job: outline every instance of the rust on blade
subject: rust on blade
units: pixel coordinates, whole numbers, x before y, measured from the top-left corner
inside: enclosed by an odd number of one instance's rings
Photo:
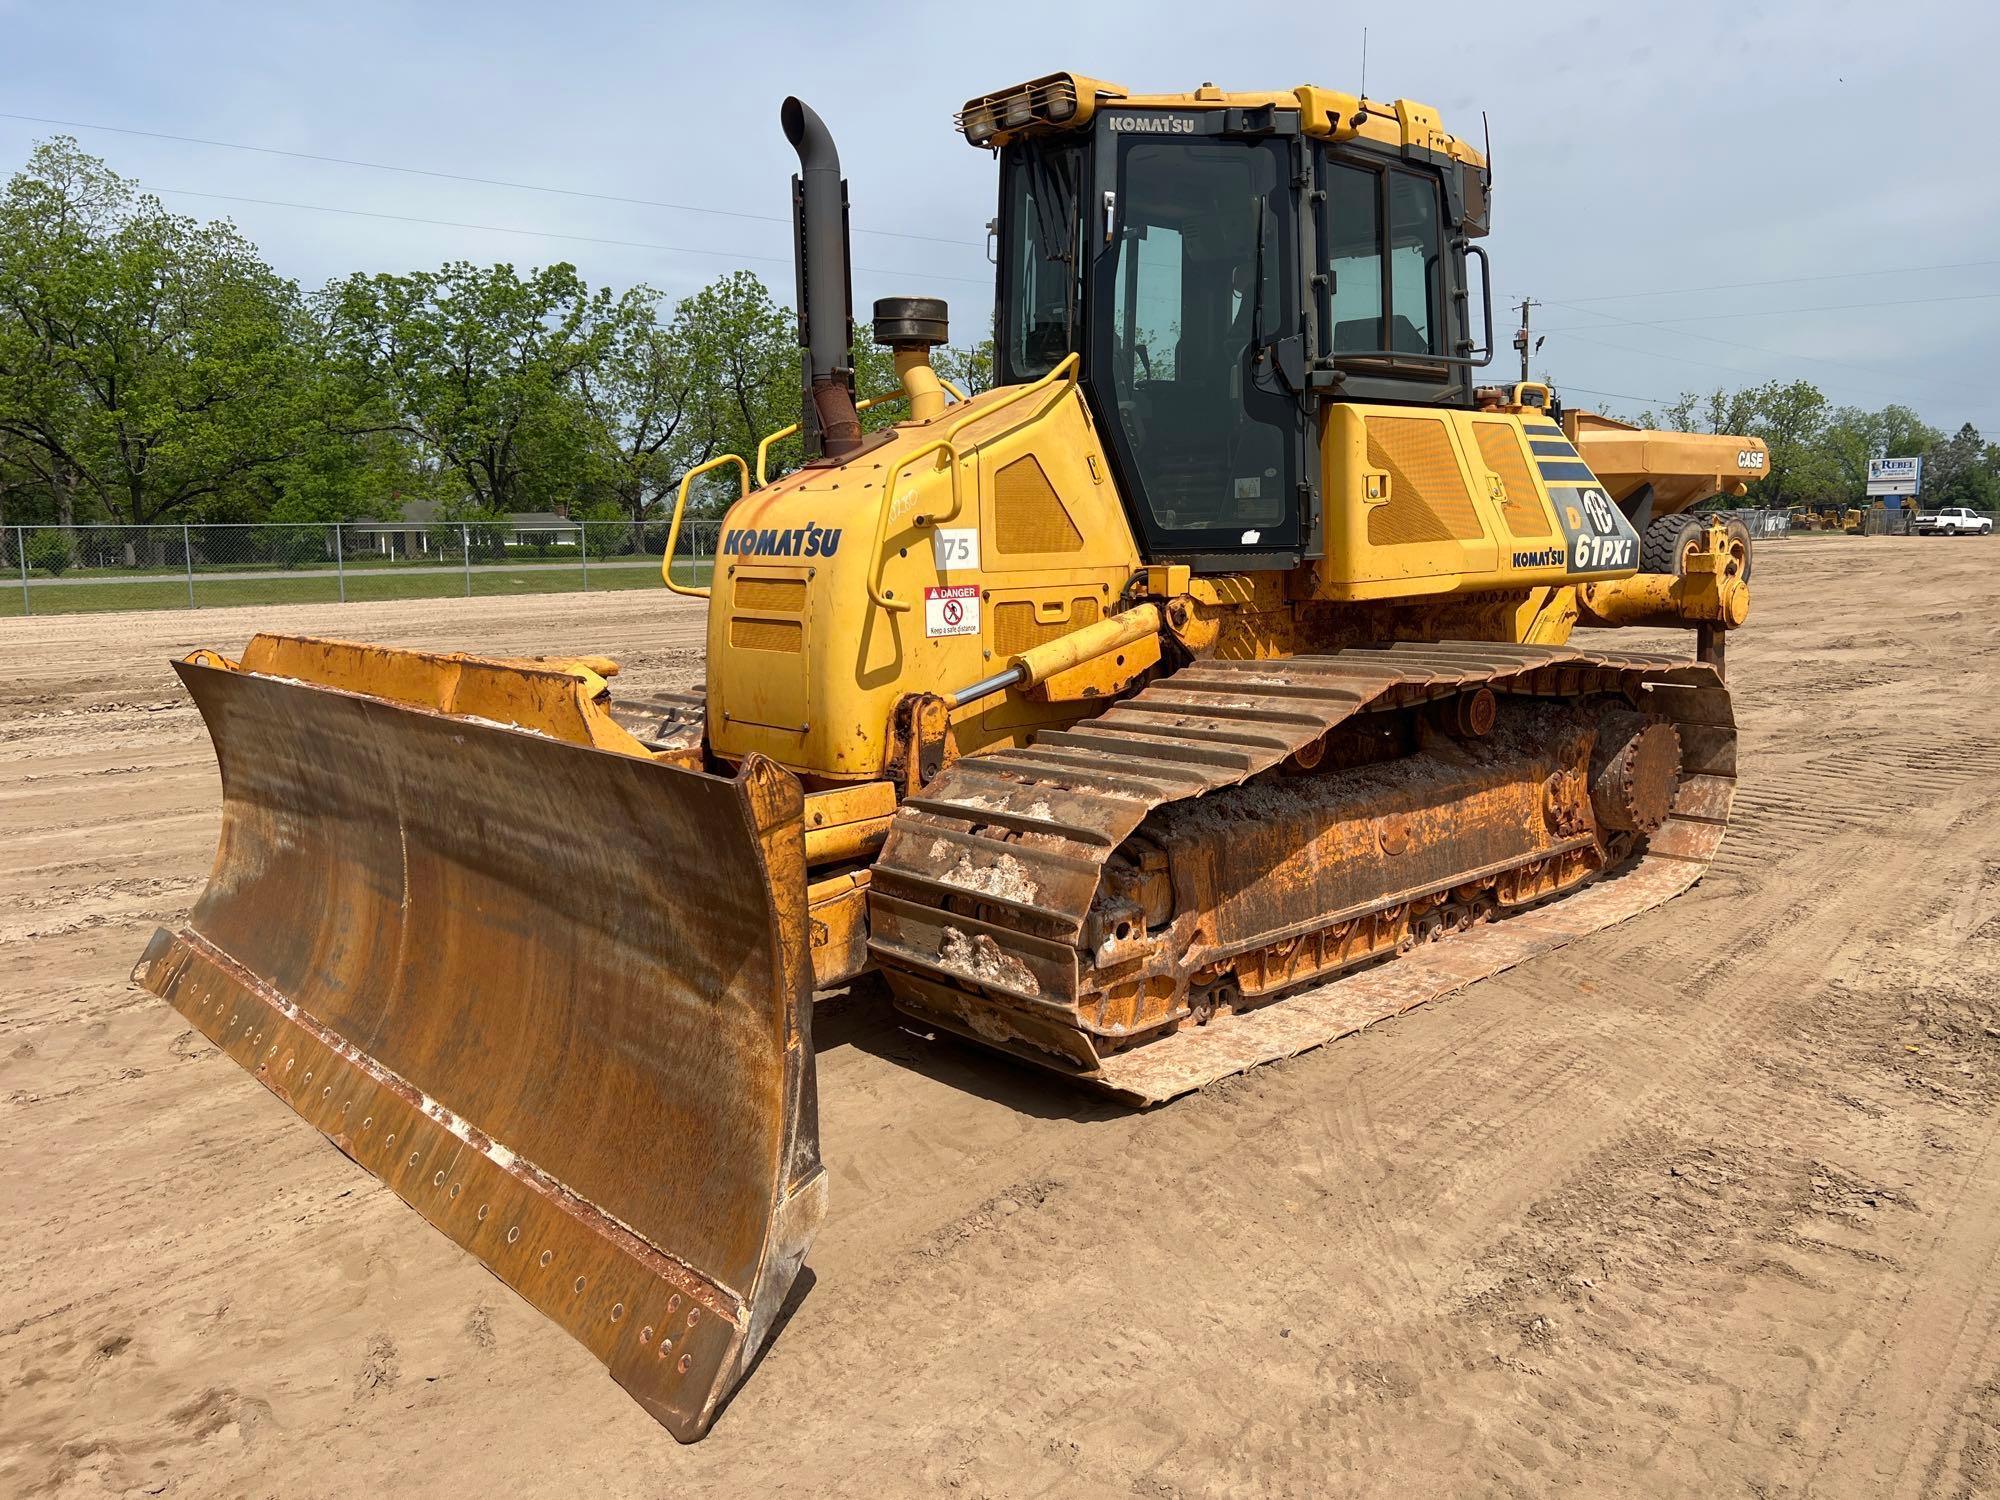
[[[286,1103],[591,1351],[649,1412],[684,1441],[703,1434],[768,1335],[825,1208],[814,1093],[801,789],[788,772],[755,758],[732,780],[645,757],[422,707],[418,688],[389,699],[210,662],[179,666],[212,734],[223,781],[223,831],[210,883],[182,930],[157,934],[135,973]],[[540,691],[588,711],[554,669]]]

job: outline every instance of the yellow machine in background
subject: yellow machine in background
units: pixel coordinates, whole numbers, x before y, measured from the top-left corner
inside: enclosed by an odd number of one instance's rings
[[[677,1437],[699,1437],[757,1354],[824,1212],[811,1040],[812,993],[875,969],[910,1014],[1137,1104],[1155,1103],[1406,1009],[1667,898],[1699,878],[1726,825],[1736,764],[1722,643],[1748,612],[1747,561],[1717,524],[1649,570],[1641,536],[1651,519],[1730,482],[1716,445],[1552,417],[1546,388],[1477,385],[1491,352],[1485,160],[1424,106],[1326,91],[1143,95],[1062,73],[968,102],[959,127],[1000,159],[997,388],[955,401],[929,366],[947,311],[925,297],[877,302],[873,333],[894,349],[908,420],[864,435],[852,378],[844,188],[831,138],[813,111],[787,100],[800,252],[803,468],[765,483],[765,455],[724,457],[684,480],[673,527],[706,470],[737,479],[709,589],[708,645],[705,694],[628,693],[611,660],[505,662],[260,636],[239,663],[200,652],[179,666],[216,739],[226,804],[215,875],[184,929],[158,933],[137,974],[344,1149],[584,1343]],[[1572,632],[1632,625],[1694,631],[1692,657],[1626,653]]]

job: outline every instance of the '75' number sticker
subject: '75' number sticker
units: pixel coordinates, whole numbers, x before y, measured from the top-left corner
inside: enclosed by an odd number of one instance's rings
[[[940,528],[933,533],[934,563],[940,574],[951,570],[977,570],[980,566],[979,532],[976,527]]]

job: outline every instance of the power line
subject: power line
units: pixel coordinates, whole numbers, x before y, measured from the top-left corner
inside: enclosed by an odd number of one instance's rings
[[[1971,261],[1920,266],[1891,267],[1874,270],[1831,273],[1702,286],[1592,295],[1570,298],[1564,305],[1612,300],[1630,300],[1649,297],[1683,295],[1722,290],[1750,289],[1897,274],[1921,274],[1946,270],[2000,267],[2000,260]]]
[[[161,194],[344,215],[422,225],[570,241],[607,246],[653,250],[672,253],[715,257],[737,261],[754,261],[791,264],[791,258],[575,234],[566,232],[441,220],[433,218],[320,204],[165,187],[149,190]],[[991,287],[990,278],[971,278],[926,271],[879,268],[855,265],[853,269],[867,274],[899,278],[925,278]]]
[[[1598,339],[1576,331],[1552,331],[1547,336],[1559,336],[1605,348],[1666,361],[1724,371],[1740,377],[1750,373],[1738,366],[1730,366],[1680,355],[1645,349],[1636,346]]]
[[[5,112],[0,112],[0,118],[68,129],[103,132],[408,175],[476,185],[498,187],[612,203],[786,225],[792,225],[788,217],[617,195],[507,179],[492,178],[396,164],[289,150],[239,142]],[[979,242],[954,238],[854,227],[852,233],[974,248]]]
[[[1726,321],[1740,318],[1785,316],[1796,314],[1912,306],[2000,299],[2000,291],[1974,294],[1841,304],[1827,304],[1807,307],[1772,309],[1642,320],[1616,319],[1623,326],[1664,327],[1679,323],[1706,321]],[[1550,329],[1549,333],[1573,331],[1568,329]],[[1612,316],[1607,314],[1592,314],[1607,317]]]
[[[1774,359],[1819,364],[1841,369],[1856,371],[1899,384],[1899,378],[1886,371],[1820,356],[1807,356],[1788,351],[1676,328],[1664,327],[1660,324],[1624,318],[1575,306],[1574,310],[1605,320],[1605,324],[1583,325],[1593,330],[1609,327],[1629,326],[1642,328],[1657,327],[1675,336],[1766,355]],[[1552,301],[1550,305],[1573,307],[1570,303]],[[1668,354],[1661,358],[1675,358]],[[1702,363],[1691,360],[1687,363]]]
[[[1598,390],[1559,380],[1553,383],[1563,392],[1575,391],[1593,395],[1623,400],[1648,402],[1663,406],[1670,406],[1673,402],[1667,398]]]
[[[1694,359],[1686,356],[1645,349],[1630,345],[1592,338],[1576,332],[1570,332],[1561,336],[1604,348],[1664,361],[1718,370],[1741,377],[1749,373],[1737,367]],[[1907,391],[1885,391],[1878,388],[1861,387],[1857,385],[1851,388],[1893,401],[1907,399]],[[1953,399],[1933,393],[1928,399],[1940,402]],[[1659,400],[1663,404],[1670,404],[1662,398],[1633,398]],[[1986,410],[1991,408],[1976,407],[1972,410]]]
[[[1568,302],[1558,302],[1551,299],[1551,305],[1569,307],[1606,322],[1549,332],[1576,337],[1585,329],[1596,332],[1606,326],[1620,327],[1656,328],[1675,336],[1758,353],[1775,359],[1821,365],[1865,374],[1907,389],[1910,383],[1889,371],[1821,356],[1812,356],[1668,326],[1676,321],[1698,321],[1694,319],[1637,320],[1575,306]],[[1678,356],[1595,340],[1584,339],[1608,347],[1658,358],[1728,370],[1735,368]],[[1958,399],[1934,390],[1932,400]],[[1966,300],[1978,300],[1999,294],[1979,294]],[[1885,396],[1893,394],[1877,389],[1870,394]],[[1740,315],[1713,315],[1718,318]],[[1953,299],[1915,299],[1921,301]],[[1804,311],[1827,309],[1798,309]]]

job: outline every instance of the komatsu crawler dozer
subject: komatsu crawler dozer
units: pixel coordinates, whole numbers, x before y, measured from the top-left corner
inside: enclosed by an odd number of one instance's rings
[[[794,181],[802,380],[800,424],[686,477],[672,526],[697,485],[735,479],[710,587],[665,581],[708,611],[704,693],[627,693],[612,660],[501,660],[259,635],[239,661],[200,651],[177,665],[213,736],[225,801],[213,875],[184,926],[157,934],[135,974],[356,1161],[591,1350],[677,1438],[701,1436],[769,1333],[825,1211],[811,1034],[813,994],[871,970],[911,1016],[1140,1106],[1329,1041],[1666,900],[1699,878],[1724,833],[1736,770],[1723,641],[1747,616],[1748,587],[1720,524],[1649,571],[1631,509],[1651,480],[1678,504],[1727,482],[1705,453],[1689,478],[1628,443],[1615,496],[1538,385],[1481,386],[1491,347],[1487,161],[1425,107],[1326,90],[1149,95],[1064,73],[970,101],[958,127],[999,159],[996,387],[960,397],[931,370],[947,310],[924,297],[878,302],[873,335],[894,349],[906,419],[864,433],[852,370],[844,185],[825,125],[796,99],[781,114],[802,166]],[[1670,654],[1615,649],[1605,629],[1685,631]],[[798,430],[806,462],[767,482],[769,443]]]

